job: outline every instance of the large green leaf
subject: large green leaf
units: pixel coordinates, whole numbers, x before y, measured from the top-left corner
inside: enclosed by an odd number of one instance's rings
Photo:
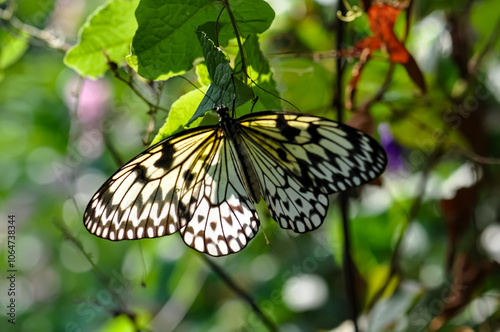
[[[172,104],[170,111],[164,125],[160,129],[158,133],[152,141],[151,146],[170,136],[184,129],[185,126],[191,117],[194,111],[204,97],[204,93],[206,92],[206,87],[203,87],[198,90],[193,90],[182,96]],[[202,119],[197,120],[199,121],[194,121],[193,125],[197,126]]]
[[[80,31],[80,39],[78,43],[68,51],[64,60],[66,65],[77,71],[80,75],[92,78],[96,78],[102,76],[108,69],[106,54],[111,61],[118,63],[124,62],[125,58],[130,52],[130,45],[135,32],[137,28],[137,23],[135,19],[134,12],[140,0],[126,1],[128,0],[113,0],[100,7],[90,15],[87,21],[82,27]]]
[[[133,40],[133,54],[126,59],[129,63],[142,77],[158,80],[181,74],[192,68],[195,59],[203,55],[195,33],[196,27],[211,21],[215,22],[222,10],[222,1],[204,0],[174,0],[166,1],[142,0],[136,11],[138,28]],[[230,0],[229,3],[237,23],[239,30],[243,36],[253,33],[261,33],[269,27],[274,17],[274,10],[263,0],[246,1],[242,0]],[[234,36],[233,28],[226,9],[220,17],[218,22],[220,26],[219,41],[220,45],[227,45],[228,40]]]

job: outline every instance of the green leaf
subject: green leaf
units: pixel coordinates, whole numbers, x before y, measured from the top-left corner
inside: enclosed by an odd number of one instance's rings
[[[207,89],[207,87],[202,87],[202,88],[191,91],[182,96],[172,104],[170,111],[164,125],[160,129],[158,133],[152,141],[151,146],[170,136],[184,129],[185,125],[191,117],[195,110],[202,100]],[[193,122],[193,127],[197,126],[202,121],[201,117],[199,120]]]
[[[239,32],[241,37],[246,38],[248,35],[253,34],[261,33],[267,30],[270,26],[275,17],[275,13],[268,3],[262,0],[255,0],[251,1],[243,0],[230,0],[229,3],[238,27]],[[229,40],[235,37],[234,28],[228,14],[224,13],[221,17],[220,22],[221,26],[219,40],[221,45],[226,46]]]
[[[325,115],[324,111],[327,105],[331,104],[332,82],[332,77],[322,64],[321,65],[312,59],[300,58],[293,58],[289,59],[280,59],[272,62],[274,73],[274,77],[277,82],[286,82],[286,89],[280,91],[282,98],[288,101],[297,107],[300,111],[320,115]],[[292,105],[286,104],[286,109],[295,109]]]
[[[54,8],[56,1],[54,0],[24,0],[20,1],[13,1],[16,5],[15,15],[18,19],[24,23],[35,27],[41,29],[45,27],[49,17],[50,17]]]
[[[498,24],[492,22],[497,22],[500,18],[500,2],[493,0],[489,0],[476,3],[472,6],[471,17],[470,19],[473,26],[477,41],[473,45],[476,52],[482,51],[490,40],[493,30],[493,24]],[[495,38],[496,41],[493,44],[494,48],[498,51],[500,50],[500,38]]]
[[[412,110],[410,107],[407,115],[404,111],[398,116],[390,121],[390,126],[395,139],[399,144],[423,153],[416,153],[411,156],[416,160],[412,163],[416,165],[417,155],[420,161],[425,156],[429,156],[439,147],[449,148],[454,145],[469,149],[467,141],[459,131],[452,128],[466,120],[467,114],[464,109],[457,108],[457,110],[450,111],[443,114],[425,105],[415,105]],[[405,106],[402,97],[398,102]]]
[[[77,71],[80,75],[94,79],[103,75],[109,67],[104,52],[108,55],[110,60],[119,64],[124,62],[125,58],[130,52],[130,47],[137,25],[134,15],[135,10],[139,4],[139,0],[127,1],[129,0],[115,0],[107,3],[95,10],[89,17],[80,30],[80,39],[78,43],[68,51],[64,60],[65,64]]]
[[[8,67],[14,63],[23,56],[26,51],[28,47],[28,42],[29,38],[25,36],[21,35],[14,36],[5,30],[0,30],[0,81],[2,78],[4,69]]]
[[[235,108],[247,102],[253,95],[252,90],[246,85],[234,77],[233,72],[226,54],[216,47],[212,40],[208,38],[207,34],[201,30],[196,30],[197,34],[202,47],[207,66],[208,73],[212,80],[205,96],[199,105],[193,117],[189,120],[188,125],[197,118],[202,116],[208,111],[223,105],[233,107],[233,102]],[[211,23],[203,27],[210,29]]]
[[[170,77],[181,74],[192,68],[194,59],[202,56],[202,51],[196,37],[195,28],[209,22],[215,22],[222,10],[222,2],[210,0],[174,0],[166,1],[142,0],[136,11],[138,28],[133,40],[133,55],[126,58],[130,65],[143,77],[156,80],[164,80]],[[246,1],[242,0],[230,0],[229,4],[237,23],[239,31],[245,36],[252,33],[260,33],[268,29],[274,17],[274,10],[263,0]],[[219,18],[220,30],[219,40],[221,45],[225,46],[230,38],[234,38],[234,31],[226,9]]]
[[[251,79],[258,84],[258,86],[252,85],[252,89],[255,95],[259,98],[253,109],[254,111],[271,110],[277,110],[281,109],[281,101],[279,98],[279,93],[276,88],[276,83],[273,78],[273,74],[267,60],[260,49],[257,34],[252,34],[244,41],[245,57],[247,72]],[[234,63],[241,65],[241,54],[239,53]],[[241,115],[248,113],[250,108]]]
[[[108,320],[99,330],[102,332],[131,332],[135,331],[133,322],[131,320],[128,316],[122,314],[122,315],[117,316],[109,319]]]
[[[198,81],[202,86],[206,86],[210,85],[211,81],[208,71],[207,66],[205,62],[202,62],[198,64],[196,68],[196,73],[198,77]]]

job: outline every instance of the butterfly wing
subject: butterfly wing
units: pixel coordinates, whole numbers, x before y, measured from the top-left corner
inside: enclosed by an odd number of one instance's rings
[[[239,176],[231,165],[233,161],[227,152],[227,142],[222,136],[219,127],[202,127],[175,135],[159,143],[132,159],[107,180],[92,198],[88,205],[84,215],[84,224],[90,232],[100,237],[115,240],[153,238],[180,232],[187,245],[201,252],[206,252],[214,256],[223,255],[241,250],[256,233],[258,229],[259,221],[255,208],[247,197]]]
[[[289,228],[300,233],[316,229],[322,222],[326,214],[328,203],[327,195],[369,182],[382,173],[386,166],[387,160],[385,152],[374,139],[355,129],[321,117],[298,113],[266,111],[239,118],[241,136],[254,161],[262,171],[259,176],[265,200],[274,219],[284,228]]]
[[[317,188],[307,187],[301,184],[297,177],[292,174],[287,173],[275,158],[271,157],[260,147],[248,141],[243,140],[249,152],[249,156],[260,171],[257,172],[261,188],[261,192],[272,216],[280,225],[283,229],[291,229],[296,232],[303,233],[318,228],[322,223],[326,215],[328,204],[328,197]]]
[[[213,256],[220,256],[241,251],[257,233],[259,225],[259,219],[255,208],[245,189],[239,169],[236,165],[238,161],[231,148],[232,141],[225,139],[219,139],[217,148],[214,152],[213,161],[207,164],[206,175],[198,179],[191,195],[196,202],[193,208],[189,223],[180,230],[186,244],[198,251],[207,253]]]

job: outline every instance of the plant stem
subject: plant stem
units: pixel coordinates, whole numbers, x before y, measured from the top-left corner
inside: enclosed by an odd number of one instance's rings
[[[348,214],[348,192],[342,192],[340,195],[340,205],[342,217],[344,236],[344,257],[343,261],[346,290],[346,297],[350,310],[350,314],[353,324],[355,332],[359,332],[357,321],[357,309],[356,292],[354,284],[354,268],[350,250],[351,245],[350,240],[350,234]],[[334,92],[335,97],[333,106],[337,109],[337,118],[339,122],[342,122],[343,100],[342,78],[344,70],[343,57],[337,57],[336,62],[336,67],[337,75],[336,84]],[[339,18],[337,18],[336,48],[338,53],[342,49],[343,45],[344,27],[344,22]],[[338,11],[342,14],[346,11],[344,1],[338,1]]]

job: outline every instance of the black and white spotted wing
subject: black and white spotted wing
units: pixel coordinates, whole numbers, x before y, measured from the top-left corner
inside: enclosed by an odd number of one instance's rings
[[[159,237],[180,231],[187,245],[201,252],[206,252],[215,256],[224,255],[241,250],[258,231],[259,222],[255,207],[247,196],[240,178],[232,164],[228,141],[223,139],[221,130],[214,127],[191,130],[174,136],[152,147],[130,161],[105,182],[88,204],[84,217],[85,225],[90,232],[100,237],[112,240],[151,238]]]
[[[257,173],[263,190],[262,194],[271,214],[281,227],[302,233],[318,228],[324,220],[329,202],[327,195],[369,182],[383,172],[387,163],[385,151],[373,138],[351,127],[320,117],[296,113],[267,111],[239,118],[240,132],[245,146],[250,152],[251,158],[261,171]]]
[[[245,247],[258,231],[259,219],[254,206],[263,196],[273,217],[281,226],[302,233],[318,228],[325,218],[328,205],[328,194],[366,183],[383,172],[386,162],[385,152],[372,138],[350,127],[319,117],[295,113],[269,111],[252,114],[236,119],[229,118],[227,108],[218,109],[220,120],[218,125],[187,130],[162,141],[131,160],[106,181],[90,201],[84,216],[84,224],[90,232],[100,237],[115,240],[153,238],[180,232],[186,244],[198,251],[217,256],[238,252]]]

